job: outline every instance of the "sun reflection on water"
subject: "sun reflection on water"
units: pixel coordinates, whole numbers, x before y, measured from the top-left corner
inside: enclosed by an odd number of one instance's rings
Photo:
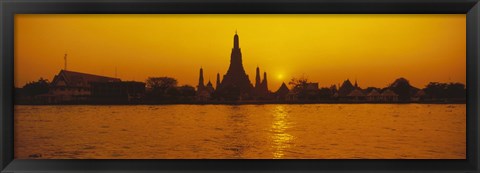
[[[350,104],[346,105],[332,104],[288,104],[282,105],[267,104],[263,105],[153,105],[123,106],[33,106],[19,105],[15,106],[15,159],[201,159],[356,159],[360,158],[371,159],[465,159],[466,155],[465,144],[466,104]]]
[[[273,152],[273,158],[284,158],[286,150],[291,147],[291,143],[294,138],[292,135],[287,133],[287,131],[290,127],[290,123],[288,121],[288,113],[285,109],[285,106],[281,105],[275,107],[274,111],[274,115],[272,123],[271,130],[273,133],[272,138],[273,142],[272,147],[274,151]]]

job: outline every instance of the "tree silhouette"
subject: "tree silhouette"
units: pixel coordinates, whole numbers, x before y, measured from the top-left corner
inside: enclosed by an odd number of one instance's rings
[[[30,82],[25,85],[24,85],[22,90],[26,96],[34,96],[42,94],[45,94],[49,92],[49,81],[46,79],[40,78],[38,81]]]
[[[445,93],[446,91],[447,98],[466,98],[466,92],[465,85],[460,83],[451,83],[447,85],[446,89]]]
[[[427,95],[428,95],[432,98],[436,99],[445,98],[445,92],[444,92],[447,86],[447,84],[445,83],[434,82],[430,82],[424,89]]]
[[[169,77],[150,77],[146,80],[146,84],[147,88],[156,89],[166,90],[166,89],[171,87],[175,87],[177,84],[178,83],[176,79]]]
[[[466,94],[465,85],[460,83],[448,83],[430,82],[424,89],[427,95],[434,99],[456,98],[466,98]]]
[[[167,93],[167,90],[171,88],[175,88],[176,87],[178,82],[177,81],[176,79],[169,77],[149,77],[146,81],[146,86],[149,90],[149,92],[147,93],[149,97],[153,97],[156,99],[163,99]],[[169,91],[168,95],[173,94],[174,91]]]
[[[196,92],[194,87],[189,85],[184,85],[178,88],[179,90],[180,96],[185,97],[191,97],[195,96]]]
[[[304,76],[303,76],[299,78],[292,78],[289,83],[292,87],[292,91],[297,94],[297,98],[301,100],[309,98],[309,94],[307,90],[308,84],[308,79]]]
[[[322,98],[331,98],[333,95],[335,91],[334,92],[333,88],[324,88],[326,87],[322,88],[319,91],[319,97]]]
[[[304,76],[303,76],[299,78],[292,78],[288,84],[292,86],[292,90],[296,90],[297,91],[302,90],[306,88],[308,83],[308,79]]]

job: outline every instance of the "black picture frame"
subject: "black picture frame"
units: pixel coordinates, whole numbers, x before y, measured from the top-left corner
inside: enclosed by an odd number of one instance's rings
[[[1,36],[0,113],[1,130],[0,135],[0,171],[5,172],[84,172],[88,171],[99,172],[215,172],[329,172],[333,171],[348,172],[369,172],[373,171],[390,172],[479,172],[479,126],[478,111],[480,94],[479,82],[480,66],[479,62],[480,54],[479,49],[480,33],[480,9],[479,0],[2,0],[0,4],[1,22]],[[306,160],[256,160],[252,159],[240,160],[223,160],[219,159],[193,160],[182,159],[174,160],[68,160],[19,160],[14,159],[14,120],[13,116],[14,44],[14,14],[167,14],[175,14],[466,14],[467,76],[467,157],[463,160],[438,159],[434,160],[416,159],[398,160],[394,159],[348,160],[344,159],[324,160],[320,159]]]

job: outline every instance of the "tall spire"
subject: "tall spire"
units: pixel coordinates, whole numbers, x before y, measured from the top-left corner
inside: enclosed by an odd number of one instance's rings
[[[198,88],[200,88],[204,87],[204,82],[203,73],[203,69],[201,66],[199,74],[199,79]]]
[[[234,49],[239,49],[239,37],[236,30],[234,38]]]
[[[239,74],[246,74],[244,69],[243,68],[242,57],[241,50],[239,46],[239,36],[236,34],[235,33],[234,40],[234,46],[232,49],[230,61],[230,65],[228,70],[227,73],[231,72]],[[237,77],[239,77],[238,75]]]
[[[226,74],[224,75],[220,85],[217,89],[218,96],[221,98],[226,98],[234,100],[242,99],[251,97],[253,92],[253,86],[250,80],[243,67],[241,50],[239,44],[239,38],[238,34],[234,34],[234,45],[232,49],[230,60],[230,64]]]
[[[256,88],[260,87],[261,81],[260,74],[260,70],[258,66],[257,65],[256,72],[256,79],[255,88]]]

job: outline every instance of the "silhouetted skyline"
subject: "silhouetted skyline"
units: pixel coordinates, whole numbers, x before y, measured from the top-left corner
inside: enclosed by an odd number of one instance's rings
[[[305,77],[293,78],[288,82],[290,89],[284,82],[277,90],[269,91],[267,72],[263,72],[263,80],[260,76],[260,68],[256,67],[255,82],[253,86],[243,66],[242,53],[240,46],[240,36],[235,32],[229,67],[222,79],[218,71],[215,88],[210,78],[206,84],[203,67],[199,69],[198,83],[196,87],[188,85],[178,85],[178,80],[174,77],[150,77],[143,82],[133,81],[122,81],[121,79],[98,75],[71,71],[67,70],[67,58],[65,54],[65,67],[54,78],[51,82],[42,78],[35,82],[31,82],[15,91],[17,104],[180,104],[201,104],[210,103],[219,104],[240,103],[465,103],[466,95],[465,84],[455,82],[447,83],[429,82],[425,88],[418,88],[411,85],[409,80],[402,77],[397,79],[386,87],[360,86],[355,78],[354,85],[348,78],[341,84],[333,84],[328,87],[321,87],[318,82],[312,81]]]
[[[144,81],[147,77],[164,76],[174,76],[181,85],[186,84],[194,86],[198,83],[198,69],[203,66],[205,82],[211,80],[215,88],[217,73],[222,79],[229,66],[228,56],[232,51],[231,34],[237,29],[243,40],[241,45],[244,69],[252,84],[256,84],[256,68],[261,67],[260,77],[267,71],[269,90],[276,90],[283,82],[287,82],[294,77],[306,76],[311,81],[317,82],[323,87],[341,83],[345,79],[357,79],[359,84],[363,86],[386,87],[394,79],[401,77],[409,79],[414,86],[423,87],[431,81],[465,83],[465,15],[277,15],[102,15],[49,15],[18,15],[16,21],[15,84],[18,88],[30,81],[34,81],[41,77],[49,79],[64,67],[64,53],[68,54],[68,70],[121,78],[125,80]]]

